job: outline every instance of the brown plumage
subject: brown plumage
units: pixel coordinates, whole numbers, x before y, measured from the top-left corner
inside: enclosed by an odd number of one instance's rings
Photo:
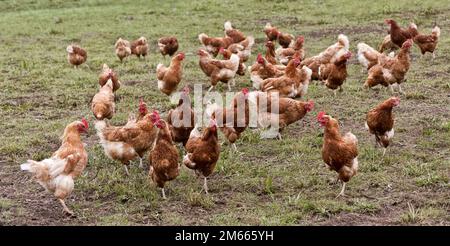
[[[186,145],[186,150],[188,153],[184,156],[183,160],[183,164],[187,167],[196,171],[196,173],[202,175],[204,178],[204,189],[207,194],[208,192],[207,181],[207,177],[213,172],[220,155],[220,147],[218,142],[217,123],[213,120],[211,120],[209,126],[204,128],[201,134],[197,128],[193,129]]]
[[[281,31],[278,35],[278,43],[284,48],[288,48],[291,44],[295,38],[292,34],[285,33],[281,33]]]
[[[29,160],[25,163],[21,165],[21,169],[32,173],[37,181],[48,191],[53,193],[63,207],[65,213],[69,215],[73,215],[73,211],[69,210],[65,203],[65,199],[70,195],[74,187],[74,179],[80,175],[86,167],[88,160],[88,155],[84,147],[80,134],[88,132],[88,122],[83,118],[82,120],[73,122],[67,125],[61,138],[62,144],[58,150],[49,158],[38,162],[33,160]]]
[[[140,60],[141,55],[142,57],[143,55],[144,59],[148,52],[148,43],[146,38],[144,37],[140,37],[140,38],[136,40],[131,43],[131,52],[132,54],[137,56]]]
[[[224,31],[226,36],[231,38],[233,42],[234,43],[238,43],[243,41],[246,37],[240,30],[233,28],[231,22],[228,21],[224,23],[224,27],[225,31]]]
[[[275,46],[273,42],[269,41],[268,40],[265,44],[266,48],[265,59],[270,63],[276,66],[277,62],[275,55]]]
[[[109,68],[107,64],[103,64],[101,73],[99,76],[99,85],[102,87],[106,84],[109,79],[111,79],[113,84],[113,92],[117,91],[120,87],[121,84],[118,77],[117,73],[116,73],[111,69]]]
[[[281,47],[276,50],[275,53],[278,60],[281,64],[286,65],[293,56],[297,51],[299,54],[300,59],[303,60],[305,55],[305,52],[303,48],[304,41],[304,37],[299,35],[292,46],[293,47],[283,48]]]
[[[156,70],[158,82],[158,88],[162,92],[167,95],[171,95],[176,89],[182,78],[182,67],[181,63],[185,57],[184,53],[180,53],[175,56],[172,59],[169,67],[165,67],[162,63],[158,64]]]
[[[76,68],[80,65],[87,61],[87,52],[82,48],[76,45],[69,45],[66,50],[67,50],[68,54],[68,62]]]
[[[158,187],[162,189],[162,195],[165,200],[166,198],[164,188],[166,182],[173,180],[179,175],[179,166],[178,162],[179,158],[179,153],[177,149],[173,144],[171,135],[168,124],[162,119],[157,119],[155,124],[158,129],[154,146],[151,150],[149,156],[150,164],[149,175],[153,181]]]
[[[169,124],[169,128],[171,132],[173,142],[181,142],[185,146],[189,138],[191,132],[194,128],[195,124],[195,115],[191,105],[191,100],[189,96],[189,89],[187,86],[183,91],[180,96],[179,102],[176,108],[169,111],[167,118],[167,123]]]
[[[421,51],[422,55],[423,55],[427,52],[432,53],[434,59],[434,52],[438,42],[440,35],[440,28],[437,26],[435,26],[432,31],[433,32],[429,35],[421,34],[416,35],[413,40],[415,44],[417,44]]]
[[[343,183],[342,189],[338,196],[344,195],[345,185],[357,172],[358,168],[358,150],[357,145],[358,141],[355,135],[349,132],[342,136],[339,129],[339,125],[337,120],[328,115],[323,112],[320,112],[317,118],[319,123],[325,128],[322,150],[322,157],[324,162],[328,165],[330,169],[336,171],[338,174],[338,179],[342,181]]]
[[[418,33],[417,32],[417,27],[414,25],[407,29],[404,29],[399,26],[397,22],[391,19],[387,19],[386,18],[385,23],[391,26],[389,31],[391,42],[395,44],[396,46],[401,47],[406,40],[414,38]]]
[[[386,150],[390,143],[390,139],[394,136],[394,132],[393,128],[394,124],[394,116],[392,112],[393,108],[394,107],[398,106],[400,102],[400,98],[396,97],[391,97],[378,105],[369,111],[366,118],[366,127],[370,133],[375,135],[375,139],[377,144],[384,148],[383,157]]]
[[[349,51],[339,57],[332,63],[322,64],[319,69],[319,80],[324,81],[326,86],[330,89],[332,89],[334,93],[337,88],[340,88],[342,91],[342,85],[347,77],[347,62],[353,54]]]
[[[230,83],[227,83],[231,80],[234,81],[234,78],[239,67],[240,59],[237,54],[232,54],[229,60],[222,60],[212,59],[210,55],[204,50],[200,49],[198,52],[200,59],[199,63],[202,70],[208,77],[210,77],[211,86],[209,90],[212,90],[217,84],[220,81],[227,84],[229,90],[231,90]],[[221,54],[226,50],[221,49]]]
[[[404,29],[399,28],[397,24],[394,28],[394,36],[397,36],[397,39],[403,39],[403,37],[414,37],[418,34],[417,25],[411,22],[407,29],[403,30]],[[402,45],[399,46],[395,43],[392,41],[391,34],[389,34],[384,37],[383,41],[379,47],[379,52],[398,50],[401,46]],[[402,41],[397,41],[398,44]],[[392,31],[390,30],[387,32],[389,33]]]
[[[115,106],[113,88],[113,84],[111,79],[108,79],[108,81],[104,86],[100,88],[99,92],[93,97],[91,104],[91,109],[95,118],[98,120],[102,120],[106,118],[108,119],[112,118],[115,112]]]
[[[284,69],[282,70],[278,68],[263,58],[261,54],[258,54],[255,64],[254,64],[249,68],[250,72],[250,77],[253,84],[253,87],[259,90],[260,89],[260,85],[263,80],[269,78],[275,78],[284,75]]]
[[[116,41],[115,46],[115,53],[122,63],[124,61],[122,60],[131,55],[131,45],[129,41],[121,38],[120,38]]]
[[[204,47],[206,51],[213,55],[215,58],[219,52],[220,48],[227,49],[232,43],[233,45],[233,39],[229,37],[210,37],[204,33],[200,33],[198,37],[200,42]]]
[[[178,41],[176,37],[163,37],[159,39],[158,40],[158,46],[162,55],[164,56],[168,55],[171,56],[176,53],[179,47]]]
[[[269,23],[267,23],[264,29],[264,32],[266,36],[268,42],[269,41],[273,41],[277,40],[279,33],[278,29],[275,27],[274,27]]]

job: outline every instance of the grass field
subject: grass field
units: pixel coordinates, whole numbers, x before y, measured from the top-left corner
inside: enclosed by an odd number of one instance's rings
[[[0,135],[0,225],[290,225],[394,225],[403,224],[450,225],[450,64],[450,26],[448,1],[397,0],[393,1],[221,1],[208,0],[192,2],[186,1],[19,0],[0,2],[0,116],[2,121]],[[59,137],[67,123],[85,116],[93,123],[89,102],[98,89],[97,77],[104,62],[119,73],[123,86],[118,92],[117,113],[111,123],[124,124],[130,111],[135,112],[139,96],[144,98],[151,107],[166,113],[170,107],[169,99],[157,90],[155,68],[164,58],[157,52],[156,39],[164,35],[176,35],[184,52],[188,55],[184,63],[184,78],[180,87],[197,83],[207,84],[208,80],[199,68],[195,52],[200,45],[196,36],[202,32],[215,36],[223,35],[223,22],[229,20],[248,35],[254,35],[257,41],[252,54],[263,52],[264,35],[262,29],[267,21],[291,33],[304,35],[307,56],[315,55],[335,41],[339,32],[348,35],[352,52],[356,54],[356,44],[361,41],[377,47],[386,33],[385,18],[394,18],[404,26],[413,20],[423,32],[430,33],[435,21],[441,28],[442,33],[435,61],[428,55],[422,58],[416,45],[412,51],[412,65],[403,88],[407,94],[401,96],[401,105],[395,111],[397,118],[393,143],[383,159],[381,150],[374,147],[374,139],[364,128],[365,113],[375,105],[390,96],[390,92],[377,88],[368,92],[361,87],[366,76],[354,57],[350,62],[348,78],[341,93],[336,98],[322,85],[311,85],[306,98],[315,100],[316,108],[301,121],[291,125],[283,132],[283,140],[260,140],[257,132],[248,130],[238,142],[239,155],[233,154],[228,146],[224,145],[216,170],[209,180],[210,196],[200,192],[202,182],[184,166],[179,177],[167,185],[167,200],[162,200],[159,190],[147,179],[147,171],[138,168],[137,163],[131,165],[131,176],[127,178],[120,163],[109,160],[104,154],[93,126],[86,140],[90,160],[82,176],[76,180],[75,189],[67,203],[79,217],[73,219],[64,217],[57,201],[18,167],[29,158],[40,160],[48,156],[60,146]],[[335,198],[341,186],[333,182],[337,175],[325,167],[321,158],[322,131],[315,122],[315,116],[320,109],[340,119],[342,131],[352,131],[359,139],[360,172],[347,185],[347,197]],[[134,57],[121,65],[114,53],[114,44],[118,37],[135,39],[142,35],[148,37],[151,53],[145,62]],[[74,41],[88,50],[88,63],[75,71],[66,61],[66,46]],[[236,91],[251,84],[247,75],[237,78]],[[218,86],[219,91],[226,92],[226,86]]]

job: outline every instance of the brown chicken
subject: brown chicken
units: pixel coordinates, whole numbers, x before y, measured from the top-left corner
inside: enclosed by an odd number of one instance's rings
[[[389,34],[385,36],[385,37],[379,48],[380,52],[389,51],[393,51],[398,49],[402,46],[399,46],[392,41],[391,36],[390,34]],[[410,23],[410,24],[406,30],[404,30],[402,31],[406,33],[405,36],[409,36],[414,37],[419,34],[418,33],[417,27],[415,23]],[[397,34],[400,35],[401,37],[401,34]],[[400,31],[399,31],[400,33],[402,32]]]
[[[375,135],[376,144],[384,148],[383,153],[384,157],[386,150],[390,143],[390,139],[394,136],[394,116],[392,112],[393,107],[397,107],[400,103],[400,98],[396,97],[392,97],[378,105],[374,108],[369,111],[366,118],[366,127],[370,133]]]
[[[266,34],[267,41],[273,41],[277,40],[279,33],[280,33],[277,28],[272,26],[271,23],[266,23],[264,30],[265,36]]]
[[[267,48],[266,50],[265,59],[270,63],[274,65],[278,64],[277,63],[275,51],[275,46],[273,42],[269,41],[268,40],[265,44],[266,48]]]
[[[430,35],[420,34],[416,35],[413,40],[415,44],[419,46],[422,55],[425,55],[426,52],[432,53],[433,60],[435,57],[435,49],[437,45],[440,35],[440,29],[437,25],[432,29],[432,33]]]
[[[418,34],[417,32],[417,28],[414,24],[414,26],[409,26],[413,28],[403,29],[397,24],[397,22],[391,19],[387,19],[386,18],[385,23],[391,26],[389,31],[391,42],[395,44],[396,46],[401,47],[402,47],[403,43],[409,39],[415,38],[413,37]]]
[[[257,62],[250,67],[249,66],[250,77],[254,88],[259,90],[262,81],[268,78],[273,78],[280,77],[284,74],[284,70],[280,70],[274,65],[269,62],[265,59],[263,58],[261,54],[258,54],[256,61]]]
[[[198,37],[200,42],[204,47],[206,51],[213,55],[214,57],[218,55],[220,48],[227,49],[232,43],[233,45],[233,39],[229,37],[210,37],[204,33],[200,33]]]
[[[140,37],[140,38],[136,40],[131,43],[131,52],[132,54],[137,56],[140,60],[141,56],[145,59],[146,56],[148,52],[148,43],[146,38],[144,37]]]
[[[163,37],[159,39],[158,40],[158,46],[162,55],[165,57],[166,55],[173,56],[177,51],[179,47],[179,45],[176,37]]]
[[[179,166],[178,162],[179,158],[179,153],[177,149],[173,144],[171,135],[168,124],[163,120],[159,118],[159,115],[156,115],[156,120],[154,124],[158,128],[154,145],[150,152],[149,157],[150,162],[149,175],[155,184],[160,188],[162,193],[163,199],[167,199],[166,198],[164,187],[166,182],[173,180],[179,175]]]
[[[208,115],[217,122],[219,128],[229,142],[233,147],[236,152],[237,148],[235,143],[240,137],[243,131],[248,127],[249,119],[248,89],[244,88],[241,92],[236,94],[232,101],[230,107],[219,107],[215,104],[209,105],[207,109]]]
[[[249,98],[250,103],[257,105],[258,110],[258,127],[263,128],[271,127],[266,133],[269,138],[277,137],[281,140],[281,133],[285,127],[300,120],[309,112],[314,108],[314,102],[311,100],[307,102],[298,101],[290,98],[280,98],[269,94],[265,94],[265,95],[261,93],[251,92]],[[266,97],[267,105],[266,107],[259,105],[261,97]],[[271,107],[272,104],[278,104],[278,111],[273,111]]]
[[[241,42],[246,39],[246,37],[240,30],[233,28],[231,23],[232,22],[228,21],[224,23],[224,27],[225,31],[224,31],[226,36],[231,38],[233,42],[233,43],[237,43]]]
[[[333,90],[335,97],[336,95],[336,89],[339,88],[342,92],[342,86],[347,77],[347,62],[353,54],[349,51],[339,57],[332,63],[322,64],[319,68],[319,80],[323,81],[325,82],[325,86],[332,90]]]
[[[76,45],[69,45],[66,50],[68,53],[68,57],[67,55],[68,61],[69,63],[75,67],[73,68],[78,68],[78,66],[86,62],[87,58],[87,52],[82,48]]]
[[[380,62],[382,63],[386,61],[388,57],[392,58],[396,55],[392,51],[387,57],[385,54],[379,52],[368,45],[364,43],[358,43],[357,47],[358,49],[358,60],[361,65],[367,70],[368,70],[372,67]]]
[[[304,42],[304,38],[303,36],[299,36],[295,41],[292,47],[285,48],[281,47],[276,50],[275,53],[278,60],[281,64],[286,65],[296,52],[300,52],[300,60],[304,59],[305,53],[304,49],[303,48]]]
[[[278,92],[280,97],[288,97],[292,98],[304,96],[306,94],[311,77],[311,70],[306,66],[298,70],[297,67],[300,63],[300,60],[297,58],[293,58],[288,64],[285,70],[285,74],[283,76],[276,78],[270,78],[266,79],[261,82],[261,90],[265,92]]]
[[[199,50],[198,53],[200,57],[200,66],[206,75],[210,78],[211,86],[208,91],[211,91],[217,84],[220,81],[227,84],[229,92],[231,90],[231,83],[233,86],[235,82],[234,78],[239,67],[240,59],[237,54],[231,54],[230,59],[228,60],[221,60],[213,59],[203,50]],[[221,49],[221,53],[224,53],[225,49]]]
[[[368,72],[369,74],[367,79],[364,84],[364,88],[370,88],[375,86],[379,84],[390,88],[393,93],[393,84],[397,84],[399,88],[399,92],[403,94],[400,84],[404,81],[406,73],[408,72],[410,65],[410,49],[412,45],[412,41],[411,39],[403,43],[402,47],[398,54],[393,58],[391,58],[380,64],[380,63],[372,67]]]
[[[104,149],[107,156],[112,159],[120,161],[124,166],[127,175],[129,175],[128,168],[129,162],[139,156],[142,159],[146,151],[148,151],[153,146],[156,135],[156,130],[154,126],[155,113],[147,114],[140,120],[136,122],[129,122],[124,126],[110,126],[104,121],[98,121],[94,124],[100,139],[100,143]]]
[[[218,141],[217,124],[215,120],[211,119],[208,127],[204,128],[201,134],[197,127],[193,129],[191,133],[188,141],[186,145],[186,149],[188,153],[184,156],[183,160],[183,164],[190,169],[193,169],[199,175],[203,176],[204,182],[203,189],[208,195],[207,177],[213,172],[220,155],[220,147]]]
[[[114,99],[115,97],[113,91],[113,84],[112,79],[108,79],[108,81],[104,86],[100,88],[99,92],[93,97],[91,104],[91,109],[94,115],[94,116],[97,120],[110,119],[112,118],[115,112],[115,104]]]
[[[278,38],[278,42],[282,48],[287,48],[293,45],[293,40],[296,38],[291,34],[279,32],[278,35],[277,40]]]
[[[195,115],[191,105],[191,100],[189,94],[189,87],[185,87],[180,97],[178,104],[176,108],[169,111],[167,118],[167,123],[169,124],[169,128],[171,132],[172,138],[173,141],[182,143],[184,147],[185,146],[189,138],[191,132],[194,128],[195,124]]]
[[[113,84],[113,92],[117,91],[120,87],[121,86],[121,82],[119,80],[118,76],[113,70],[109,68],[107,64],[103,64],[101,73],[99,76],[99,83],[102,88],[106,83],[107,83],[109,79],[111,79]]]
[[[129,41],[121,38],[120,38],[116,41],[115,46],[115,53],[122,63],[124,61],[122,60],[131,55],[131,46]]]
[[[184,53],[180,53],[175,56],[172,59],[169,67],[165,67],[162,63],[158,64],[156,70],[158,82],[158,89],[165,94],[169,96],[175,91],[182,78],[182,67],[181,63],[185,57]]]
[[[344,194],[346,183],[354,176],[355,176],[358,170],[358,146],[357,148],[358,141],[355,135],[348,131],[344,136],[342,136],[339,129],[339,125],[338,121],[330,116],[325,114],[325,112],[320,112],[317,117],[319,123],[325,128],[324,133],[324,139],[322,149],[322,160],[329,166],[330,170],[335,170],[338,174],[338,180],[341,180],[343,183],[341,191],[337,197],[345,195]]]
[[[347,36],[341,33],[338,37],[338,42],[330,46],[325,50],[319,54],[315,56],[307,58],[301,62],[301,66],[305,66],[309,67],[312,71],[311,79],[315,80],[319,80],[318,71],[320,65],[329,63],[334,61],[340,54],[345,53],[349,50],[349,41]]]
[[[82,120],[73,122],[67,125],[61,138],[62,140],[62,144],[58,150],[50,157],[41,161],[27,160],[27,162],[20,165],[21,169],[32,173],[39,184],[54,195],[62,205],[64,213],[71,215],[75,214],[65,205],[65,199],[70,195],[74,188],[74,179],[80,175],[86,167],[88,160],[88,155],[84,147],[80,134],[87,133],[89,127],[87,121],[83,118]]]

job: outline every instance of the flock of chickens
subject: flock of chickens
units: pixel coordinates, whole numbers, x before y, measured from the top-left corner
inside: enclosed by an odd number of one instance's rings
[[[219,129],[236,151],[235,143],[249,126],[251,105],[258,110],[257,128],[269,127],[275,119],[279,122],[276,136],[281,139],[281,131],[287,126],[301,119],[314,108],[314,101],[300,101],[293,99],[306,95],[311,80],[321,81],[336,94],[337,89],[342,90],[342,86],[347,77],[347,62],[353,54],[349,50],[349,39],[341,33],[337,41],[318,55],[305,58],[304,37],[281,32],[269,23],[264,27],[266,55],[258,54],[254,64],[246,67],[255,39],[251,36],[246,36],[227,21],[224,25],[225,37],[210,37],[202,32],[198,37],[203,47],[198,50],[200,68],[210,80],[211,86],[209,91],[215,88],[219,81],[227,84],[230,91],[236,75],[243,76],[248,71],[255,90],[251,92],[246,88],[235,94],[230,106],[221,108],[214,104],[207,104],[208,123],[201,128],[201,124],[196,118],[191,103],[189,87],[183,88],[177,106],[169,111],[165,120],[155,109],[151,113],[141,98],[136,115],[131,113],[126,124],[122,126],[112,126],[107,122],[115,115],[115,94],[121,85],[118,75],[105,64],[99,77],[100,91],[92,98],[91,109],[96,120],[95,125],[99,141],[108,157],[123,164],[127,175],[129,162],[140,157],[140,167],[147,151],[150,164],[149,177],[162,189],[162,196],[166,198],[164,187],[165,183],[179,176],[179,151],[174,143],[181,143],[186,153],[182,159],[183,164],[204,178],[203,190],[208,194],[207,177],[213,172],[220,155],[220,145],[218,139]],[[441,31],[437,25],[430,35],[419,34],[414,23],[404,30],[393,20],[385,20],[390,27],[389,35],[384,38],[379,52],[364,43],[358,43],[358,60],[369,73],[363,87],[372,87],[379,84],[391,88],[396,85],[402,94],[401,85],[410,66],[410,50],[413,42],[418,45],[422,53],[429,52],[433,54]],[[40,161],[27,160],[20,168],[31,172],[43,187],[54,194],[68,215],[74,215],[64,201],[74,188],[74,180],[87,166],[88,156],[81,138],[81,133],[88,133],[89,123],[84,119],[66,125],[62,138],[62,145],[50,158]],[[358,139],[351,133],[341,134],[338,121],[324,112],[319,112],[316,119],[324,128],[322,154],[323,160],[330,168],[338,173],[338,179],[343,182],[342,189],[338,196],[344,195],[345,185],[358,171]],[[158,65],[156,71],[158,87],[163,94],[173,95],[182,79],[184,53],[178,53],[178,40],[174,37],[167,37],[157,40],[162,56],[172,56],[170,66]],[[378,145],[384,148],[383,156],[394,133],[394,118],[392,109],[400,104],[399,97],[392,97],[367,112],[366,127],[374,136]],[[146,37],[141,37],[132,42],[119,38],[115,44],[116,54],[121,61],[132,55],[145,58],[149,48]],[[67,49],[69,63],[76,67],[87,61],[87,51],[75,45],[69,45]],[[385,55],[382,51],[400,49],[396,54]],[[278,112],[271,112],[272,104],[278,104]],[[215,59],[220,53],[224,59]],[[281,47],[275,49],[277,41]]]

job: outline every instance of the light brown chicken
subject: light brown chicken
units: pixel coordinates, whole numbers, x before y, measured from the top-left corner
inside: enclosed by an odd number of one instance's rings
[[[140,37],[140,38],[136,40],[131,43],[131,52],[132,54],[137,56],[140,60],[141,56],[145,59],[146,56],[148,52],[148,43],[146,38],[144,37]]]
[[[233,43],[237,43],[241,42],[246,39],[246,37],[240,30],[233,28],[231,23],[232,22],[228,21],[224,23],[224,27],[225,31],[224,31],[226,36],[231,38],[233,42]]]
[[[440,29],[437,25],[432,29],[432,33],[430,35],[420,34],[416,35],[413,40],[416,45],[420,48],[422,56],[423,54],[424,56],[426,52],[432,53],[433,60],[435,57],[435,51],[440,35]]]
[[[111,69],[109,68],[107,64],[103,64],[101,73],[99,76],[99,85],[102,87],[107,83],[109,79],[111,79],[113,84],[113,92],[117,91],[120,87],[121,86],[121,82],[119,80],[117,73],[116,73]]]
[[[180,53],[175,56],[172,59],[169,67],[165,67],[162,63],[158,64],[156,70],[158,82],[158,89],[165,94],[169,96],[175,91],[182,78],[182,66],[181,62],[183,61],[185,57],[184,53]]]
[[[122,60],[131,55],[131,46],[129,41],[121,38],[120,38],[116,41],[115,46],[115,53],[122,63],[124,61]]]
[[[68,53],[68,57],[67,55],[68,61],[69,63],[75,67],[73,68],[78,68],[78,66],[86,62],[87,58],[87,52],[82,48],[76,45],[70,45],[68,46],[67,46],[66,50]]]
[[[305,55],[305,52],[303,47],[304,43],[304,37],[302,36],[297,37],[297,38],[292,46],[287,48],[279,47],[275,52],[276,56],[278,60],[281,64],[286,65],[296,52],[300,52],[300,59],[303,60]]]
[[[106,118],[111,119],[115,113],[115,104],[114,99],[115,97],[113,91],[113,83],[111,79],[108,79],[108,81],[104,86],[100,88],[99,92],[93,97],[91,104],[91,109],[95,118],[98,120],[102,120]]]
[[[158,40],[158,46],[162,55],[165,57],[166,55],[173,56],[177,51],[179,47],[178,41],[176,37],[163,37],[159,39]]]
[[[261,54],[258,54],[255,64],[253,64],[250,68],[249,66],[250,78],[251,80],[254,88],[259,90],[262,81],[268,78],[275,78],[284,75],[284,69],[282,70],[279,69],[274,65],[270,63],[265,59],[263,58]]]
[[[204,33],[200,33],[198,37],[200,42],[204,47],[206,51],[213,55],[214,57],[218,55],[220,48],[222,48],[227,49],[232,43],[233,45],[233,39],[229,37],[210,37]]]
[[[78,177],[82,173],[86,166],[88,161],[88,155],[84,147],[80,134],[87,133],[89,127],[87,121],[83,118],[82,120],[73,122],[67,125],[61,138],[62,140],[62,144],[58,150],[49,158],[39,161],[29,160],[25,163],[21,165],[21,169],[32,173],[39,184],[54,195],[62,205],[64,213],[71,215],[75,214],[65,205],[65,199],[70,195],[74,188],[74,179]]]
[[[273,41],[277,40],[279,33],[280,33],[277,28],[272,26],[271,23],[266,23],[264,30],[265,36],[266,34],[267,41]]]
[[[193,129],[195,125],[195,115],[191,105],[191,100],[189,96],[189,87],[186,86],[180,96],[178,104],[176,108],[169,111],[167,118],[167,122],[172,135],[172,140],[175,142],[180,142],[185,146],[189,138],[190,134]]]
[[[339,57],[333,62],[325,64],[322,64],[319,68],[319,80],[324,81],[326,87],[332,90],[336,97],[336,89],[342,90],[342,86],[347,77],[347,61],[351,58],[352,54],[350,50]]]

